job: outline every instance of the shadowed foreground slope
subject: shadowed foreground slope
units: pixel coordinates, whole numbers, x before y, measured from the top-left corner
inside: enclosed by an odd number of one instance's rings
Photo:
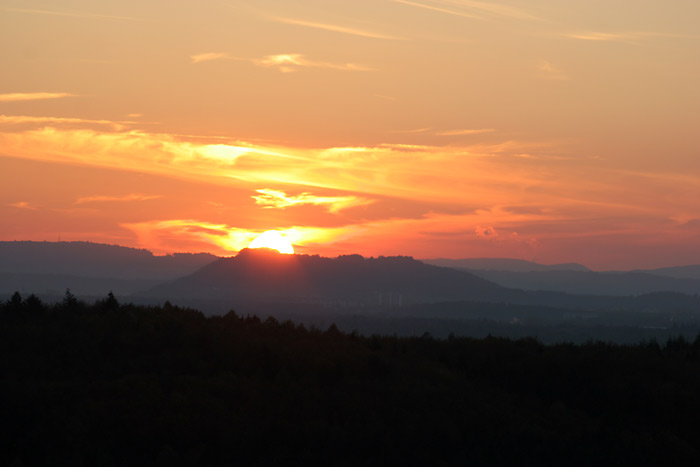
[[[89,307],[68,294],[62,304],[48,307],[32,297],[23,301],[19,295],[0,307],[0,452],[2,465],[202,465],[680,465],[696,465],[700,460],[700,402],[700,343],[675,338],[662,347],[654,343],[625,346],[601,344],[544,346],[532,339],[516,341],[495,338],[434,340],[428,336],[409,338],[347,335],[332,327],[324,332],[292,324],[235,315],[207,318],[197,311],[170,306],[154,307],[120,306],[112,296]]]

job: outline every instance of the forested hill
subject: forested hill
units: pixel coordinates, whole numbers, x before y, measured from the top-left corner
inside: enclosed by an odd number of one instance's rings
[[[700,338],[691,343],[682,338],[624,346],[597,343],[545,346],[533,339],[518,340],[454,338],[440,341],[427,336],[404,338],[344,334],[332,326],[328,330],[308,329],[293,323],[238,316],[233,311],[224,316],[207,318],[197,311],[170,306],[140,307],[120,304],[112,295],[89,306],[67,294],[63,302],[49,307],[34,297],[16,296],[0,306],[0,451],[3,465],[119,466],[123,465],[212,466],[239,465],[528,465],[539,466],[584,465],[697,465],[700,461],[700,404]]]
[[[700,305],[700,298],[674,293],[647,294],[638,297],[626,296],[580,295],[543,291],[526,291],[501,286],[466,271],[429,265],[409,257],[389,257],[365,258],[359,255],[340,256],[336,258],[304,255],[284,255],[273,250],[259,249],[254,250],[244,249],[235,257],[220,259],[187,276],[156,286],[137,298],[161,299],[193,304],[200,300],[217,301],[228,304],[269,303],[279,312],[278,304],[290,303],[314,304],[326,309],[343,308],[347,310],[364,311],[395,307],[402,308],[415,304],[460,301],[517,304],[575,310],[627,310],[669,312],[682,311],[694,313]]]
[[[348,300],[366,305],[409,303],[415,301],[453,300],[458,299],[513,302],[525,300],[525,292],[504,288],[467,272],[427,265],[410,257],[389,257],[365,258],[359,255],[350,255],[333,258],[305,255],[284,255],[272,250],[262,249],[253,250],[244,249],[235,257],[221,259],[190,275],[156,287],[150,291],[150,295],[172,298],[282,299],[309,299]]]

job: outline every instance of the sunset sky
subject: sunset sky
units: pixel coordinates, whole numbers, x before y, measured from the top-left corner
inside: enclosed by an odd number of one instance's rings
[[[246,0],[97,0],[0,0],[0,240],[80,240],[146,248],[158,254],[202,251],[232,256],[263,232],[275,229],[292,241],[297,253],[319,254],[408,255],[418,258],[512,257],[546,263],[579,262],[595,269],[629,269],[700,263],[700,2],[696,0]]]

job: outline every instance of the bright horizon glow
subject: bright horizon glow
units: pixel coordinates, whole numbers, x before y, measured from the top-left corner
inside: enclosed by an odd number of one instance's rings
[[[279,232],[277,231],[271,230],[262,233],[252,241],[248,247],[252,249],[265,248],[276,250],[283,254],[294,254],[294,250],[293,246],[288,239]]]
[[[515,258],[546,264],[577,262],[599,271],[700,264],[700,118],[699,1],[616,0],[615,9],[591,0],[489,0],[358,0],[351,2],[244,0],[163,3],[125,0],[115,3],[74,0],[69,5],[41,0],[0,0],[2,78],[0,88],[0,240],[91,241],[147,249],[156,253],[205,252],[228,257],[245,248],[263,231],[279,231],[300,254],[382,256],[405,255],[417,258]]]

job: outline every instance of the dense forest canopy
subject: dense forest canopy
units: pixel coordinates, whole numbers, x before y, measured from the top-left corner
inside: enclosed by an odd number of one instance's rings
[[[535,339],[461,338],[435,339],[428,335],[403,338],[340,332],[334,325],[325,330],[234,313],[207,318],[198,311],[166,305],[149,307],[120,304],[112,294],[92,304],[83,303],[68,292],[62,302],[49,306],[33,296],[22,298],[18,293],[0,306],[0,346],[1,462],[5,465],[396,465],[401,462],[443,465],[582,465],[661,464],[700,461],[700,402],[700,337],[693,342],[678,337],[661,344],[651,341],[625,346],[597,342],[545,346]]]

